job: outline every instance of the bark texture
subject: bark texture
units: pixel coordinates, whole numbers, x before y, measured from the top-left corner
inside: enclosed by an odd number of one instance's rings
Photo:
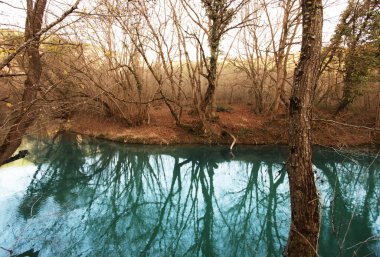
[[[313,1],[307,0],[301,0],[303,25],[301,55],[299,62],[295,70],[294,79],[290,101],[289,110],[289,158],[287,164],[290,188],[291,204],[291,225],[287,245],[283,256],[301,256],[305,257],[317,255],[320,222],[319,201],[312,168],[311,157],[311,128],[313,95],[318,78],[318,72],[320,64],[320,59],[322,36],[322,25],[323,15],[322,0],[317,0]]]
[[[380,129],[380,92],[378,95],[378,104],[376,112],[377,112],[376,117],[376,121],[375,128]],[[375,130],[372,134],[372,139],[375,144],[379,145],[380,143],[380,132],[376,131]]]
[[[225,31],[226,26],[231,22],[232,16],[233,11],[228,9],[228,1],[222,0],[213,1],[207,0],[202,0],[209,22],[208,40],[210,51],[210,58],[208,64],[206,62],[207,76],[206,75],[208,86],[205,95],[200,107],[201,111],[205,114],[207,118],[214,116],[213,106],[214,102],[215,93],[217,80],[217,66],[220,44],[221,38]]]
[[[26,48],[27,60],[28,64],[27,71],[27,77],[24,83],[24,90],[22,98],[21,108],[15,111],[15,114],[11,121],[10,129],[0,148],[0,166],[8,160],[21,144],[22,138],[28,128],[33,122],[35,120],[36,114],[32,107],[37,98],[38,90],[39,92],[41,73],[42,73],[41,62],[39,51],[40,37],[37,33],[41,30],[43,18],[47,2],[47,0],[39,0],[33,3],[33,0],[27,0],[27,15],[25,29],[25,42],[30,42]]]
[[[380,128],[380,92],[378,95],[378,100],[377,113],[376,124],[376,128]]]

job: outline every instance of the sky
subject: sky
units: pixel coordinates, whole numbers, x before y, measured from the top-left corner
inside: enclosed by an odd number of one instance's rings
[[[0,28],[10,28],[22,31],[25,23],[25,10],[26,0],[0,0]],[[328,44],[330,37],[333,35],[335,26],[339,20],[340,15],[347,5],[347,0],[324,0],[324,15],[323,38],[323,44]],[[45,24],[52,22],[73,4],[75,0],[48,0],[47,14],[45,18]],[[94,1],[86,0],[82,0],[79,7],[80,11],[92,9],[88,6]],[[227,49],[234,35],[230,35],[225,37],[222,45],[222,49]],[[274,12],[273,15],[277,15]]]

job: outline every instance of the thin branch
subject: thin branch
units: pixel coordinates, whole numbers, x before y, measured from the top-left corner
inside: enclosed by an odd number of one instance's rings
[[[43,29],[42,29],[38,32],[32,37],[19,46],[14,52],[10,54],[1,62],[0,66],[0,70],[1,70],[13,60],[16,56],[18,54],[30,44],[35,40],[48,31],[55,26],[61,22],[70,14],[76,9],[78,8],[78,5],[81,0],[77,0],[72,7],[62,14],[57,20],[53,22]]]
[[[28,75],[25,73],[19,73],[15,74],[0,74],[0,78],[7,77],[13,77],[24,76]]]
[[[327,123],[333,123],[339,125],[345,126],[347,127],[351,127],[357,129],[365,129],[375,131],[380,131],[380,128],[373,128],[365,126],[360,126],[344,123],[332,120],[320,119],[313,119],[313,121],[321,121]]]

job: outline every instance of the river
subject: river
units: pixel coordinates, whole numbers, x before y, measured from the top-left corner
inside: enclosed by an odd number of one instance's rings
[[[26,251],[38,252],[38,256],[271,256],[281,256],[286,244],[290,221],[290,205],[288,183],[285,167],[286,148],[275,146],[237,146],[232,156],[223,146],[158,146],[124,145],[96,139],[83,139],[71,134],[63,134],[52,141],[28,139],[24,145],[32,152],[27,159],[10,164],[0,169],[0,256],[9,256],[8,249],[16,256]],[[313,163],[321,201],[322,223],[320,234],[319,256],[380,256],[380,206],[380,161],[376,154],[353,151],[340,151],[332,149],[313,148]]]

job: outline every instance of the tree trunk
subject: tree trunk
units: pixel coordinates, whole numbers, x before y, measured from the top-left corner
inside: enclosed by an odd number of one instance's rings
[[[376,128],[380,128],[380,93],[378,93],[378,102],[377,111],[376,124]]]
[[[213,108],[215,95],[217,76],[217,66],[219,46],[220,43],[218,37],[216,36],[209,38],[210,50],[211,54],[210,59],[209,68],[208,72],[207,77],[208,86],[201,106],[201,110],[205,113],[207,118],[209,118],[215,116],[215,114]]]
[[[297,29],[298,25],[296,25],[294,32],[290,35],[291,19],[292,19],[291,14],[292,8],[295,3],[295,0],[287,0],[283,5],[283,10],[284,12],[282,22],[282,27],[280,39],[278,49],[276,54],[275,52],[276,64],[276,88],[274,100],[273,104],[271,107],[271,114],[277,114],[279,110],[281,104],[286,105],[285,94],[285,89],[287,70],[287,62],[290,51],[290,46],[292,45]],[[274,35],[271,36],[274,37]]]
[[[378,93],[378,103],[376,113],[377,111],[376,120],[375,128],[380,129],[380,93]],[[380,144],[380,132],[378,131],[373,131],[372,135],[372,139],[375,144]]]
[[[284,91],[284,84],[285,86],[284,79],[285,79],[283,75],[284,75],[283,61],[283,57],[282,53],[279,53],[276,75],[276,88],[275,99],[272,108],[271,112],[274,114],[275,114],[278,112],[280,104],[280,100],[281,100],[280,96]]]
[[[288,0],[286,6],[285,8],[284,6],[284,15],[283,19],[282,30],[279,46],[277,53],[276,68],[276,91],[274,103],[272,107],[272,113],[275,114],[277,113],[280,105],[280,99],[281,101],[280,95],[284,93],[285,79],[286,79],[284,76],[286,68],[286,64],[284,64],[285,54],[286,41],[288,36],[288,23],[289,23],[288,19],[290,10],[289,9],[290,1]]]
[[[286,256],[301,256],[305,257],[317,255],[320,220],[319,205],[319,200],[313,174],[311,159],[311,130],[312,106],[314,91],[318,78],[322,37],[322,25],[323,15],[322,0],[311,1],[307,0],[301,0],[303,25],[301,55],[300,60],[295,70],[289,109],[289,157],[287,165],[289,180],[291,203],[291,224],[288,241],[284,254]]]
[[[7,159],[10,158],[20,145],[22,139],[28,128],[33,122],[35,120],[36,114],[32,109],[33,104],[37,98],[37,94],[40,86],[41,71],[42,73],[41,62],[39,52],[39,45],[40,37],[35,35],[41,30],[43,18],[47,1],[48,0],[42,0],[36,1],[34,5],[32,0],[27,0],[27,15],[25,29],[25,42],[32,39],[31,43],[26,48],[28,64],[27,77],[24,83],[24,90],[22,98],[21,109],[17,110],[15,116],[11,122],[10,129],[0,148],[0,165],[4,164]]]

